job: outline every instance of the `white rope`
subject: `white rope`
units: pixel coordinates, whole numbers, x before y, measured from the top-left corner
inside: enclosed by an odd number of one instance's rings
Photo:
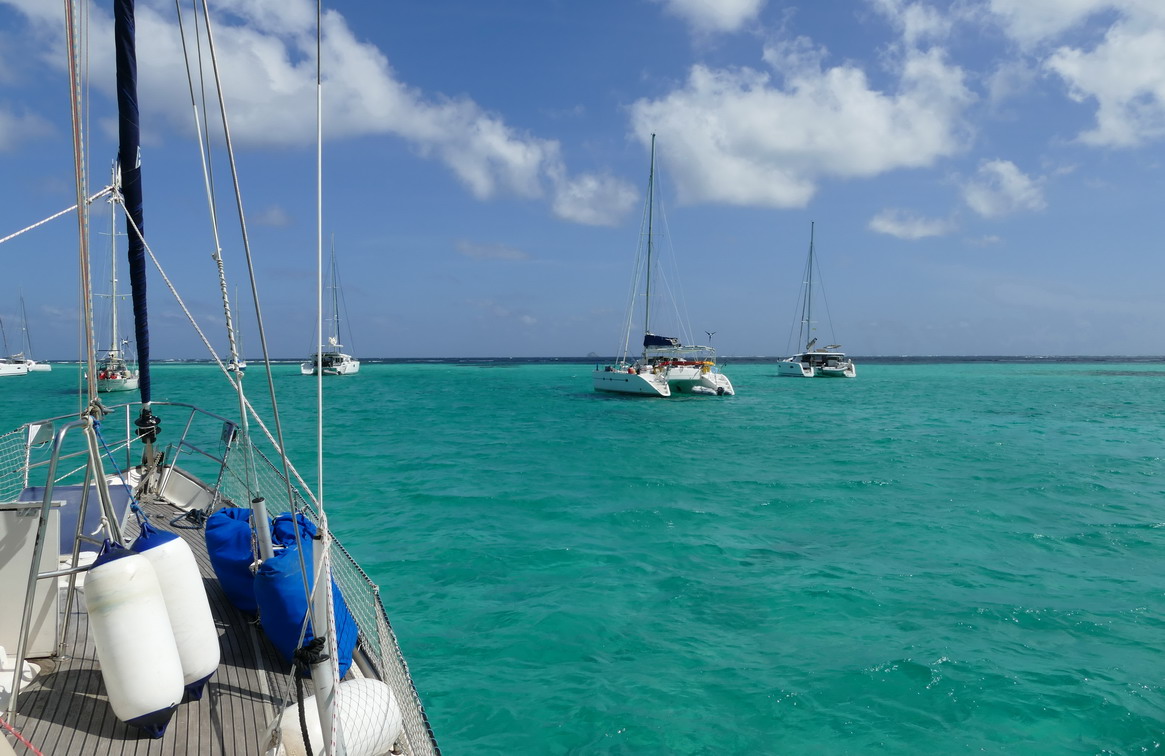
[[[177,303],[206,347],[223,374],[233,383],[230,373],[213,347],[163,268],[147,242],[143,238],[143,246]],[[249,400],[244,399],[247,412],[260,427],[267,439],[281,456],[286,457],[282,449]],[[288,458],[286,463],[292,476],[309,502],[318,510],[319,504],[313,492]],[[140,232],[134,223],[134,229],[140,236]]]
[[[76,210],[78,206],[75,204],[68,208],[7,236],[0,239],[0,244],[7,242],[27,232],[31,231],[60,217]],[[87,203],[91,203],[112,191],[112,186],[103,189],[87,199]]]

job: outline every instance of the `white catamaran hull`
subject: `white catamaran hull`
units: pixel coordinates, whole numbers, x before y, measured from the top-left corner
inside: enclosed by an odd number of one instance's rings
[[[671,389],[674,393],[729,395],[734,395],[734,389],[730,380],[723,374],[715,371],[709,366],[671,366],[664,369],[664,374]]]
[[[609,366],[604,368],[598,368],[593,372],[594,387],[596,391],[652,396],[667,397],[671,395],[671,389],[667,380],[663,375],[646,372],[639,372],[635,367],[619,367]]]
[[[27,375],[29,371],[27,365],[20,363],[15,364],[4,362],[0,362],[0,377],[5,377],[23,375]]]
[[[793,358],[777,362],[778,377],[833,377],[856,378],[856,368],[852,362],[835,365],[819,365],[815,366]]]
[[[360,361],[348,358],[336,364],[324,364],[322,368],[322,375],[326,376],[353,375],[358,373],[360,368]],[[301,364],[301,373],[304,375],[316,375],[317,363],[314,361],[306,361]]]

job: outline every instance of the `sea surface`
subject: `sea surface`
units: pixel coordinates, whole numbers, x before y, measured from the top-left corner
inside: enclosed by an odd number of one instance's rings
[[[777,379],[770,363],[727,364],[738,396],[654,399],[601,395],[591,391],[590,363],[365,364],[359,375],[326,381],[326,495],[333,529],[377,583],[445,754],[1124,754],[1161,752],[1165,731],[1165,364],[1150,362],[926,362],[859,364],[856,381]],[[0,428],[76,409],[77,366],[58,366],[53,373],[0,379]],[[289,446],[304,477],[314,476],[315,384],[292,365],[275,365],[274,376]],[[234,416],[231,394],[216,367],[156,365],[154,398],[196,402]],[[261,405],[266,377],[253,362],[246,379],[249,394]]]

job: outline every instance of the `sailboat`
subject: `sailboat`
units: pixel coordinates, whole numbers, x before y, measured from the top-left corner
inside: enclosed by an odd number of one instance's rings
[[[813,275],[816,264],[814,254],[814,225],[811,221],[811,236],[800,303],[801,311],[798,343],[806,344],[802,351],[777,363],[779,377],[833,377],[856,378],[856,368],[852,360],[840,351],[841,344],[831,344],[824,347],[816,347],[818,339],[814,334],[814,322],[812,318],[813,300]]]
[[[306,375],[319,375],[332,376],[357,374],[360,368],[360,361],[343,352],[343,346],[340,342],[340,289],[334,241],[331,246],[330,281],[329,288],[331,303],[331,313],[328,321],[331,325],[331,330],[326,343],[320,345],[316,352],[301,364],[301,374]]]
[[[622,345],[622,354],[609,364],[597,365],[593,373],[593,386],[596,391],[663,397],[681,394],[724,396],[734,394],[732,383],[719,369],[715,360],[715,351],[711,346],[683,345],[678,337],[656,335],[651,328],[652,300],[652,278],[654,258],[655,160],[655,134],[652,134],[650,163],[646,205],[646,247],[641,263],[645,281],[644,300],[644,333],[641,354],[633,360],[628,357],[632,324],[632,313],[629,309]]]
[[[110,345],[96,365],[97,391],[102,393],[138,390],[139,384],[139,371],[136,365],[126,360],[129,343],[128,339],[120,336],[118,321],[119,302],[127,295],[119,295],[117,289],[117,234],[116,225],[117,215],[111,204],[111,271],[109,300],[111,317],[110,330]],[[120,187],[121,170],[115,166],[113,174],[113,187]]]
[[[14,355],[10,357],[0,357],[0,377],[8,377],[29,374],[29,369],[23,355]],[[3,325],[3,320],[0,318],[0,337],[2,337],[4,355],[9,354],[9,348],[7,338],[6,330]]]
[[[20,299],[21,313],[22,351],[0,360],[0,375],[6,375],[4,365],[24,365],[27,372],[47,372],[52,370],[50,363],[37,361],[31,358],[32,352],[27,323],[27,316],[24,297],[21,292]],[[6,334],[4,334],[4,342],[5,354],[8,350]],[[4,327],[0,322],[0,330]],[[21,374],[17,372],[11,374]]]
[[[157,754],[318,755],[436,754],[440,753],[376,586],[331,533],[324,504],[322,438],[315,466],[319,476],[313,492],[283,450],[283,431],[272,381],[268,383],[271,428],[245,395],[243,381],[230,381],[239,405],[233,417],[152,397],[132,0],[115,0],[120,181],[90,196],[84,162],[82,54],[91,44],[77,35],[88,17],[86,4],[65,0],[77,204],[78,226],[85,370],[82,411],[70,415],[34,420],[0,436],[0,593],[0,644],[8,654],[0,680],[0,754],[15,737],[32,753],[91,754],[134,752]],[[108,407],[100,397],[89,266],[89,203],[106,195],[124,212],[139,364],[139,400]],[[256,289],[244,216],[240,228],[253,293]],[[264,362],[271,369],[260,309],[254,307]],[[204,45],[211,46],[209,9],[204,3],[200,20]],[[212,81],[191,83],[222,91],[217,66],[209,66]],[[235,164],[225,112],[222,127],[232,170]],[[209,201],[218,251],[216,203]],[[222,286],[227,329],[233,318]],[[317,75],[317,118],[320,111],[322,77]]]

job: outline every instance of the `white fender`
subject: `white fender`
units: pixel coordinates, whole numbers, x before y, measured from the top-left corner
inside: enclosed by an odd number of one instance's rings
[[[145,557],[125,549],[116,549],[99,557],[87,575],[84,591],[90,627],[110,705],[117,717],[128,724],[142,728],[154,737],[160,737],[183,695],[183,674],[163,596],[152,566]]]
[[[391,752],[403,729],[403,717],[392,690],[387,684],[377,680],[362,678],[341,682],[337,689],[337,706],[344,745],[348,756],[380,756]],[[306,756],[301,729],[297,704],[293,704],[283,711],[280,726],[281,743],[268,751],[268,756]],[[304,700],[305,717],[313,754],[325,753],[318,710],[314,695]]]
[[[188,544],[176,535],[168,533],[156,533],[149,540],[148,548],[140,549],[141,539],[133,547],[152,564],[161,588],[170,624],[183,670],[184,683],[194,700],[200,698],[203,684],[216,670],[220,661],[219,635],[213,618],[200,571]]]

